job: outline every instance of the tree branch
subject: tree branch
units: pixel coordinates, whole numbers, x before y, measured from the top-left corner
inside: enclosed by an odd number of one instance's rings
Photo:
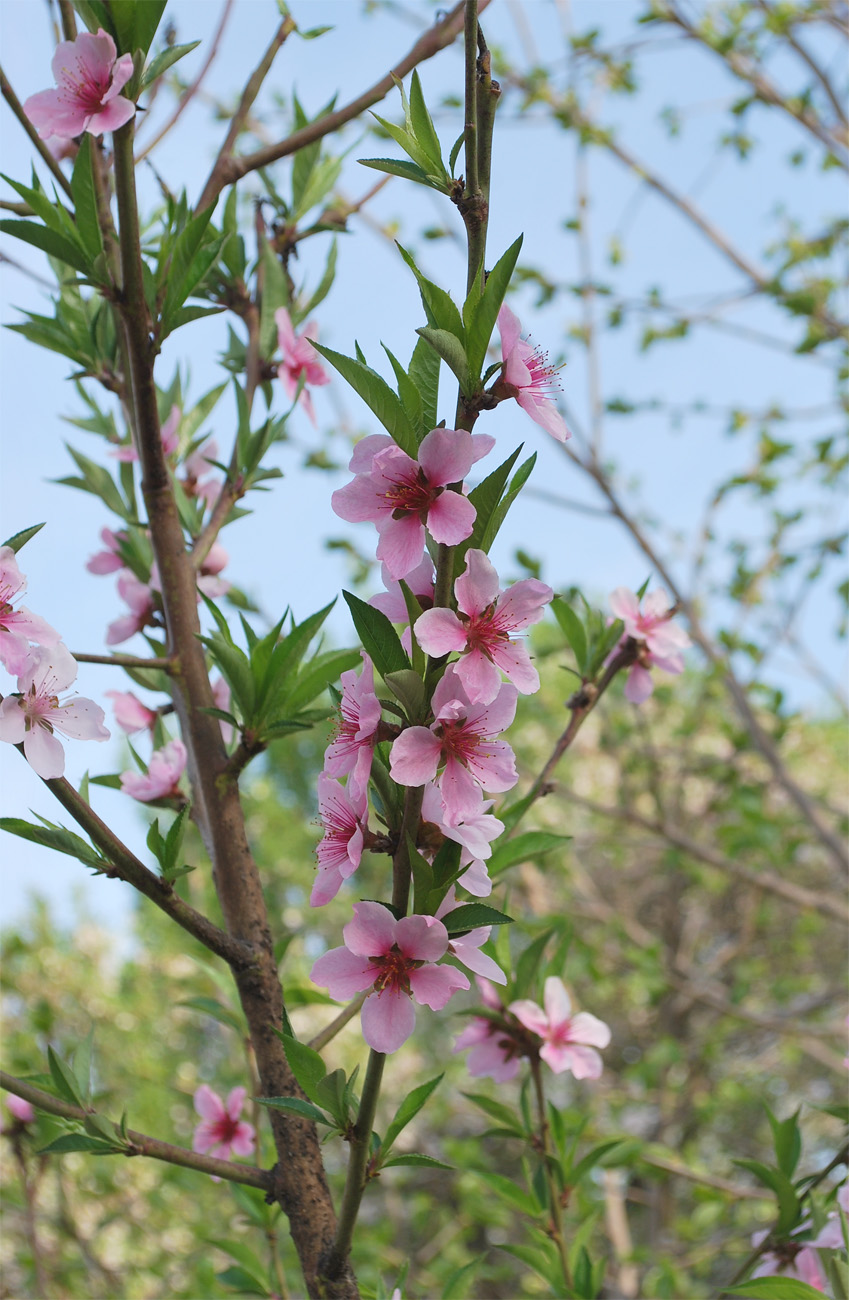
[[[126,1135],[130,1145],[123,1153],[128,1157],[145,1156],[269,1192],[274,1189],[273,1173],[256,1167],[223,1160],[191,1151],[132,1130],[127,1130]],[[61,1100],[23,1080],[0,1071],[0,1087],[28,1101],[39,1109],[62,1118],[83,1123],[97,1113],[93,1108],[86,1110]],[[114,1124],[116,1141],[120,1140],[120,1128]]]

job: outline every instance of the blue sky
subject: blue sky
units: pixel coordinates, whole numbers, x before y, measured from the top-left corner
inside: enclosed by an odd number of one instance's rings
[[[597,98],[600,119],[617,128],[628,147],[693,197],[751,260],[763,266],[763,246],[779,234],[784,204],[812,229],[844,205],[843,181],[809,164],[791,173],[785,166],[787,152],[805,141],[799,131],[756,109],[758,147],[747,166],[716,150],[721,108],[738,93],[717,63],[684,45],[647,55],[645,84],[637,96]],[[94,456],[98,444],[61,420],[81,412],[64,360],[3,333],[2,534],[45,519],[50,524],[21,554],[30,605],[60,629],[71,650],[102,652],[105,625],[121,612],[112,577],[94,578],[83,567],[109,517],[100,503],[50,481],[72,471],[65,440]],[[317,394],[318,432],[297,412],[278,461],[286,477],[225,535],[231,574],[275,618],[290,604],[299,619],[332,599],[350,579],[344,558],[322,544],[325,537],[349,537],[363,550],[374,544],[369,527],[344,525],[330,510],[330,492],[349,476],[300,469],[306,451],[327,448],[343,464],[350,435],[375,431],[367,409],[338,380]],[[807,437],[832,427],[830,374],[817,360],[744,343],[736,335],[702,330],[695,341],[639,353],[632,328],[605,335],[600,354],[603,396],[753,408],[773,403],[825,412],[786,430]],[[499,115],[494,161],[489,263],[524,230],[523,263],[542,266],[559,283],[579,279],[576,240],[562,223],[576,212],[575,139],[548,123],[537,106],[522,114],[518,94],[506,92]],[[721,418],[708,414],[676,431],[665,415],[649,411],[631,419],[608,419],[604,452],[637,492],[685,586],[710,485],[750,463],[747,440],[727,438]],[[627,248],[616,289],[637,298],[653,283],[698,301],[738,290],[744,281],[698,232],[600,150],[588,153],[593,271],[600,281],[612,277],[605,257],[614,236]],[[412,45],[417,32],[402,15],[380,14],[366,21],[354,0],[292,0],[293,14],[304,25],[332,24],[333,30],[316,41],[290,40],[279,55],[264,96],[271,138],[285,133],[286,115],[273,116],[273,95],[295,91],[312,114],[337,90],[342,104],[381,76]],[[318,314],[321,341],[349,353],[355,338],[379,370],[382,341],[402,358],[409,356],[422,313],[415,285],[386,234],[357,217],[340,241],[337,284]],[[640,585],[647,563],[620,529],[603,516],[560,509],[529,494],[516,505],[492,555],[506,578],[519,574],[512,557],[518,545],[543,561],[543,576],[556,587],[577,584],[600,600],[616,585]],[[50,896],[58,915],[67,914],[74,884],[83,881],[87,906],[112,921],[123,913],[130,890],[116,881],[88,885],[84,868],[22,842],[6,840],[3,918],[20,916],[30,887]],[[460,296],[464,275],[463,248],[453,241],[421,238],[428,226],[458,227],[450,203],[395,180],[368,207],[369,219],[416,249],[425,271]],[[539,311],[531,287],[510,300],[537,342],[567,364],[561,375],[565,403],[578,428],[587,424],[588,378],[583,349],[569,337],[581,314],[577,297],[563,294]],[[6,70],[21,99],[50,84],[51,41],[46,8],[26,0],[5,0],[0,12]],[[503,404],[485,424],[506,456],[521,439],[540,456],[532,485],[598,509],[600,498],[551,441],[512,404]],[[155,154],[156,171],[172,189],[198,195],[223,130],[197,100]],[[274,0],[238,0],[209,88],[227,97],[246,79],[279,20]],[[214,361],[226,338],[223,321],[215,318],[176,333],[159,362],[161,383],[169,382],[176,362],[189,367],[194,398],[222,379]],[[0,746],[2,814],[22,816],[27,807],[60,819],[49,794],[10,747]],[[617,39],[646,38],[633,24],[640,6],[630,0],[576,0],[571,9],[576,30],[596,24]],[[561,85],[566,67],[559,7],[548,0],[526,0],[521,7],[535,49],[551,56]],[[183,64],[187,78],[199,66],[220,8],[206,0],[171,0],[178,41],[205,41]],[[355,200],[378,179],[355,160],[391,150],[354,125],[334,148],[348,150],[339,189]],[[45,311],[45,290],[9,265],[4,266],[2,321],[18,319],[16,308]],[[125,750],[116,743],[68,746],[68,778],[124,767]],[[433,106],[463,85],[459,46],[421,68],[426,97]],[[495,0],[483,20],[489,43],[524,57],[515,4]],[[101,792],[101,810],[130,844],[143,853],[144,825],[137,808],[117,793]],[[4,107],[0,122],[5,172],[26,182],[30,166],[27,141]],[[798,338],[798,329],[760,302],[730,312],[729,320],[780,338]],[[832,612],[815,596],[805,630],[837,673],[842,655],[831,639]],[[314,286],[321,273],[329,237],[307,242],[293,272]],[[125,683],[113,669],[82,667],[79,692],[94,697]],[[763,519],[740,504],[727,506],[727,526],[757,535]],[[2,235],[3,254],[40,273],[44,269],[34,251]],[[458,110],[434,112],[446,153],[463,125]],[[684,133],[671,139],[659,115],[670,102],[687,107]],[[775,678],[802,703],[815,703],[815,694],[775,663]],[[226,447],[232,403],[226,397],[209,427]],[[143,205],[157,202],[157,177],[146,167],[139,173]],[[336,609],[328,626],[341,643],[352,638],[345,609]],[[140,135],[149,137],[169,106],[156,104]],[[451,423],[454,392],[443,376],[443,416]],[[274,168],[275,183],[285,191],[289,162]],[[389,99],[376,111],[396,117],[397,99]]]

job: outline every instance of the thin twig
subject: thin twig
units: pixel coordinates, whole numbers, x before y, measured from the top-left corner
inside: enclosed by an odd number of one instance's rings
[[[154,669],[169,673],[173,671],[174,667],[173,659],[167,656],[160,658],[147,658],[118,653],[110,655],[89,654],[72,652],[72,657],[79,663],[85,663],[136,669]]]

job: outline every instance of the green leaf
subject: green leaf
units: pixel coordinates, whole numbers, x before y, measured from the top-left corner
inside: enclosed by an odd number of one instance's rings
[[[98,218],[93,172],[93,137],[87,131],[83,136],[74,165],[71,181],[71,186],[78,235],[90,259],[94,259],[103,249],[103,240]]]
[[[423,422],[423,408],[422,399],[417,387],[393,353],[383,344],[384,349],[391,364],[394,372],[399,396],[405,411],[415,431],[416,438],[420,442],[426,432]]]
[[[101,1139],[86,1136],[82,1134],[66,1134],[54,1140],[47,1145],[39,1149],[38,1155],[53,1154],[61,1154],[71,1152],[84,1152],[95,1155],[112,1155],[121,1153],[124,1149],[122,1145]]]
[[[160,277],[160,287],[164,285],[166,290],[162,313],[163,317],[173,316],[183,303],[198,280],[196,276],[195,259],[203,244],[214,208],[214,203],[196,216],[191,218],[177,237]],[[215,237],[215,243],[220,247],[224,241],[224,237]]]
[[[414,70],[412,75],[409,100],[409,116],[417,142],[428,157],[436,171],[444,172],[440,143],[424,99],[418,72]]]
[[[271,1293],[266,1285],[245,1268],[238,1266],[231,1266],[215,1275],[218,1282],[223,1285],[240,1294],[257,1295],[263,1297],[269,1297]]]
[[[409,668],[400,671],[384,674],[384,680],[403,707],[408,720],[415,724],[421,721],[425,713],[427,702],[424,683],[418,671]]]
[[[287,706],[291,711],[296,712],[324,692],[329,685],[337,681],[342,673],[360,665],[361,661],[360,651],[354,649],[324,652],[309,662],[298,676],[293,689],[288,692],[286,698]]]
[[[71,1104],[85,1109],[86,1101],[79,1082],[70,1066],[59,1057],[51,1046],[47,1046],[48,1060],[51,1077],[59,1095]]]
[[[283,1034],[281,1038],[289,1065],[300,1087],[311,1101],[318,1102],[317,1087],[327,1074],[327,1069],[319,1053],[293,1037]]]
[[[522,448],[521,444],[499,467],[490,474],[467,495],[477,511],[472,535],[455,549],[455,577],[461,573],[465,566],[465,556],[468,549],[485,549],[483,544],[488,530],[489,523],[499,504],[511,470]]]
[[[108,509],[130,523],[131,518],[125,501],[118,487],[106,468],[98,464],[67,444],[68,451],[81,473],[83,481],[73,484],[100,498]],[[58,481],[66,483],[70,480],[66,478]]]
[[[772,1131],[777,1163],[780,1170],[787,1178],[792,1178],[801,1154],[801,1136],[798,1123],[799,1110],[783,1121],[778,1121],[768,1106],[765,1107]]]
[[[462,1093],[463,1096],[504,1127],[517,1134],[524,1134],[524,1129],[515,1111],[505,1105],[483,1094],[476,1094]]]
[[[469,375],[469,367],[463,345],[457,337],[446,330],[429,327],[419,327],[416,332],[431,346],[441,359],[445,361],[456,377],[465,396],[471,396],[474,390]]]
[[[501,1199],[515,1208],[532,1217],[538,1217],[539,1209],[535,1197],[521,1188],[510,1178],[491,1171],[477,1169],[468,1171],[479,1178]]]
[[[140,89],[140,94],[151,85],[172,66],[199,45],[201,41],[193,41],[188,43],[172,46],[159,53],[149,64],[145,70]]]
[[[245,1022],[234,1011],[220,1003],[215,998],[206,996],[198,996],[179,1001],[176,1005],[196,1010],[211,1017],[218,1022],[235,1030],[240,1037],[245,1036]]]
[[[44,527],[44,522],[19,531],[6,540],[3,545],[9,547],[12,551],[16,553]]]
[[[317,287],[304,306],[302,316],[306,317],[323,301],[329,292],[334,282],[337,256],[337,241],[334,237],[331,243],[323,274]]]
[[[394,1156],[381,1163],[381,1169],[400,1166],[412,1166],[436,1168],[450,1170],[455,1167],[427,1155],[415,1153],[407,1153]]]
[[[398,176],[425,185],[430,185],[427,174],[422,168],[412,161],[383,158],[363,158],[356,160],[362,165],[380,172]]]
[[[398,396],[378,373],[362,362],[346,356],[315,342],[312,346],[338,371],[365,402],[401,448],[415,459],[419,440]]]
[[[536,462],[537,456],[536,451],[520,466],[511,480],[507,490],[491,515],[482,538],[481,550],[489,551],[503,523],[510,506],[514,502],[533,469]]]
[[[775,1275],[724,1287],[724,1294],[744,1297],[748,1297],[752,1300],[822,1300],[823,1292],[800,1280]]]
[[[558,596],[550,603],[556,619],[574,654],[577,662],[578,668],[582,675],[586,675],[587,659],[587,636],[581,619],[562,597]]]
[[[538,857],[568,842],[570,837],[562,836],[550,832],[540,831],[530,831],[505,841],[497,846],[488,865],[490,874],[494,876],[519,862]]]
[[[385,614],[361,600],[351,593],[343,590],[343,595],[349,607],[355,627],[365,650],[372,660],[381,677],[385,677],[387,673],[409,670],[411,666],[397,633]]]
[[[630,1146],[631,1139],[612,1139],[600,1143],[589,1152],[574,1166],[570,1170],[567,1176],[568,1182],[573,1185],[578,1183],[592,1168],[617,1147]]]
[[[17,818],[0,818],[0,829],[32,842],[58,851],[100,871],[107,869],[112,865],[83,839],[74,833],[60,826],[51,824],[38,826]]]
[[[399,1106],[383,1138],[380,1151],[388,1153],[401,1132],[419,1112],[442,1080],[444,1073],[418,1086],[406,1095]]]
[[[450,936],[455,935],[484,926],[496,926],[513,923],[513,918],[498,910],[481,903],[471,903],[459,907],[445,914],[442,919],[445,926]]]
[[[80,247],[64,236],[53,230],[30,221],[2,219],[0,223],[0,230],[28,243],[85,275],[90,272],[90,261]]]
[[[535,979],[546,945],[556,930],[552,927],[547,929],[535,938],[522,953],[517,961],[514,988],[515,997],[520,998],[527,996],[530,988]]]
[[[499,260],[488,275],[482,294],[474,303],[466,335],[466,345],[471,382],[476,385],[480,378],[487,351],[500,309],[522,245],[523,237],[519,236]],[[472,293],[476,292],[473,285]]]
[[[417,342],[412,355],[408,372],[420,395],[422,404],[422,427],[425,434],[437,426],[440,361],[439,354],[424,340],[420,338]]]
[[[760,1181],[775,1193],[779,1209],[779,1213],[776,1231],[778,1235],[784,1234],[796,1224],[800,1208],[800,1200],[792,1183],[780,1170],[769,1167],[757,1161],[749,1159],[734,1159],[734,1164],[749,1171]]]
[[[317,1123],[321,1123],[330,1127],[334,1127],[334,1121],[315,1105],[296,1097],[278,1097],[276,1098],[256,1098],[259,1104],[287,1111]]]
[[[396,244],[401,256],[413,272],[417,280],[428,324],[432,328],[444,330],[456,336],[461,343],[465,343],[465,330],[460,312],[448,293],[423,275],[416,264],[411,254],[400,245]]]

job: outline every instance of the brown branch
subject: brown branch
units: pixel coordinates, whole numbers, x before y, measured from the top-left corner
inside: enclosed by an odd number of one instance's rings
[[[233,0],[225,0],[219,24],[212,38],[208,54],[195,79],[182,94],[176,107],[171,116],[152,139],[136,156],[136,165],[147,157],[176,124],[184,111],[199,90],[217,54],[220,43],[233,6]]]
[[[39,154],[68,197],[72,196],[71,185],[60,166],[38,134],[35,128],[29,120],[11,85],[0,67],[0,92],[13,113],[20,123]]]
[[[167,656],[160,658],[147,658],[118,653],[110,655],[84,654],[72,652],[72,656],[77,662],[136,669],[155,669],[168,673],[172,671],[174,666],[173,661]]]
[[[836,92],[828,76],[823,69],[814,59],[806,48],[793,34],[792,26],[788,26],[784,34],[784,38],[817,79],[825,93],[838,119],[842,124],[844,128],[849,127],[849,121],[840,98]],[[758,1],[766,12],[772,12],[770,8],[763,0]]]
[[[77,32],[76,20],[72,0],[57,0],[61,18],[63,35],[66,41],[72,41],[76,38]]]
[[[671,824],[653,822],[629,808],[603,806],[570,790],[569,799],[604,818],[610,818],[635,825],[681,849],[689,855],[756,888],[775,894],[805,910],[813,910],[846,923],[849,919],[849,908],[844,900],[832,894],[806,888],[783,878],[768,870],[755,870],[733,860],[707,845],[701,844],[694,840],[681,828]]]
[[[224,188],[235,183],[251,172],[269,165],[334,132],[384,98],[394,87],[394,78],[402,79],[419,64],[434,56],[453,42],[463,25],[464,4],[461,0],[446,16],[421,36],[409,52],[390,72],[348,105],[313,122],[277,143],[238,158],[226,155],[223,148],[205,185],[195,211],[204,210]],[[479,0],[478,10],[483,12],[490,0]]]
[[[132,1130],[127,1130],[126,1135],[129,1146],[122,1152],[128,1157],[145,1156],[269,1192],[273,1191],[274,1181],[273,1172],[204,1155]],[[93,1109],[83,1109],[59,1099],[27,1082],[0,1071],[0,1087],[28,1101],[39,1109],[62,1118],[83,1123],[97,1112]],[[122,1140],[119,1125],[114,1125],[117,1143]]]

